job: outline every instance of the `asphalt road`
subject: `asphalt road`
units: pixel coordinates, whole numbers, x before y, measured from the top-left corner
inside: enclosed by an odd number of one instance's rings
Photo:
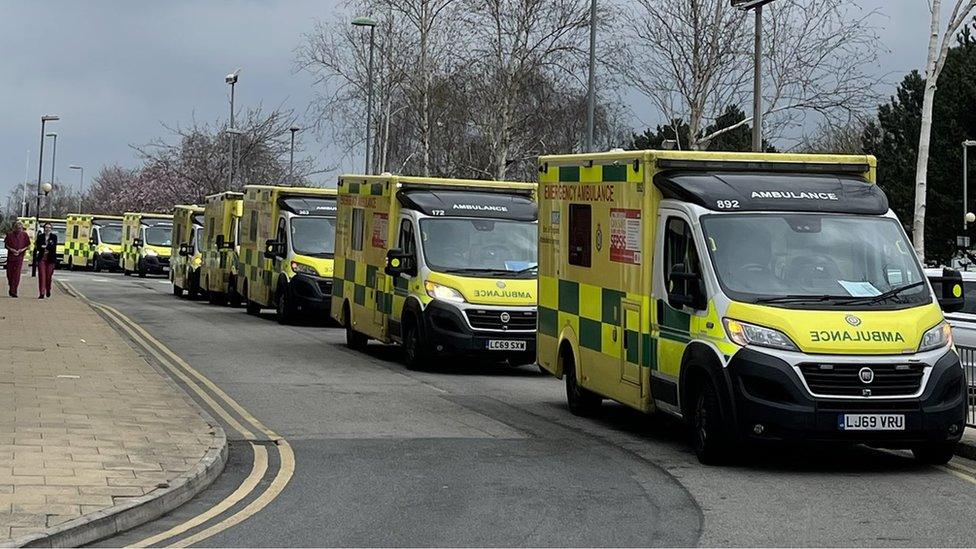
[[[617,405],[606,404],[598,418],[576,418],[567,411],[562,383],[533,369],[459,362],[437,372],[411,373],[396,361],[397,348],[371,344],[366,355],[346,350],[342,330],[329,326],[280,326],[270,314],[257,318],[236,310],[173,297],[166,280],[124,278],[118,275],[63,273],[59,276],[93,301],[112,306],[131,318],[290,443],[295,455],[295,472],[284,491],[250,518],[200,542],[204,546],[464,546],[843,545],[971,545],[976,536],[976,476],[958,471],[976,464],[955,458],[956,470],[916,465],[908,454],[867,449],[765,449],[749,452],[736,466],[704,467],[697,462],[679,425],[660,417],[643,416]],[[232,443],[230,462],[221,478],[197,498],[166,517],[101,544],[130,544],[186,521],[228,497],[249,474],[254,446],[239,440]],[[271,458],[263,487],[280,464]]]

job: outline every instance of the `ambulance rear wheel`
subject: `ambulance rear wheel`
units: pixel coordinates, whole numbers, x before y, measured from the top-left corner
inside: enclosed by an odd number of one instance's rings
[[[587,416],[591,415],[597,411],[601,405],[602,399],[599,395],[579,385],[576,376],[575,362],[570,353],[566,352],[564,358],[563,365],[565,376],[567,402],[570,410],[574,415],[583,416]]]
[[[911,448],[913,455],[918,462],[931,465],[943,465],[949,462],[954,455],[955,451],[956,443],[951,443],[944,442],[940,443],[932,443]]]
[[[368,336],[358,332],[353,328],[349,305],[346,303],[343,308],[343,324],[345,328],[346,342],[347,345],[350,349],[358,351],[363,351],[366,349],[368,342]]]
[[[700,462],[707,465],[714,465],[723,463],[728,460],[730,451],[729,438],[722,420],[718,394],[713,383],[709,377],[703,375],[698,378],[697,389],[692,401],[694,406],[691,421],[694,449]]]

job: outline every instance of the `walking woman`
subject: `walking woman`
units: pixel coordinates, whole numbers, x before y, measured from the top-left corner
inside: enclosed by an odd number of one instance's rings
[[[35,247],[35,261],[38,266],[39,299],[50,298],[54,271],[57,260],[56,248],[58,243],[57,235],[52,232],[52,227],[51,223],[45,223],[43,227],[43,233],[38,235]]]
[[[18,297],[18,287],[20,282],[23,263],[25,252],[30,248],[30,239],[21,222],[17,221],[14,226],[13,231],[6,235],[4,240],[4,244],[8,252],[8,256],[6,268],[6,273],[8,285],[8,295],[13,298]]]

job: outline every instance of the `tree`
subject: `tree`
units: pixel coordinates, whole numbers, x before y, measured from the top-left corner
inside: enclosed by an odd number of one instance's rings
[[[750,151],[752,147],[751,128],[749,124],[741,124],[746,118],[745,114],[738,106],[730,105],[714,123],[705,129],[706,134],[716,133],[720,128],[733,128],[728,131],[719,133],[707,144],[709,150],[722,151],[743,152]],[[658,126],[654,132],[649,129],[640,135],[634,134],[629,148],[636,150],[645,149],[661,149],[666,141],[675,141],[680,144],[689,142],[690,128],[689,124],[679,119],[673,119],[667,126]],[[762,148],[767,152],[776,152],[775,148],[764,139]]]
[[[915,173],[915,195],[913,217],[913,244],[920,261],[925,259],[925,217],[926,213],[928,166],[929,161],[934,99],[939,77],[945,65],[952,40],[969,15],[976,7],[976,0],[956,0],[945,30],[941,30],[942,0],[932,0],[930,5],[931,14],[927,61],[925,71],[925,87],[921,112],[921,121],[918,142],[918,152]]]
[[[635,0],[633,7],[622,11],[619,55],[611,61],[616,71],[648,98],[665,120],[685,119],[689,127],[688,139],[677,144],[682,149],[707,149],[707,142],[753,121],[750,115],[729,126],[716,124],[729,104],[742,108],[751,103],[753,59],[751,54],[753,27],[745,13],[730,7],[728,0]],[[877,34],[869,21],[871,13],[862,14],[847,0],[779,0],[764,8],[763,93],[765,137],[781,137],[784,131],[802,124],[806,115],[814,112],[827,123],[859,116],[875,101],[870,92],[875,81],[868,72],[876,57]]]

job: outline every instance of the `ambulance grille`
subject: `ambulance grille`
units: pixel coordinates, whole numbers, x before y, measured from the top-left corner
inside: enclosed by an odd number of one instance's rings
[[[821,395],[840,396],[908,396],[918,392],[923,376],[924,366],[920,364],[839,364],[808,363],[799,366],[807,385],[813,393]],[[860,376],[860,371],[864,368],[869,368],[874,376],[870,383],[865,383]]]
[[[532,310],[524,311],[485,310],[477,309],[467,309],[465,313],[472,327],[478,329],[504,331],[508,330],[523,331],[534,331],[536,328],[536,311]],[[503,317],[508,318],[507,322],[503,321]]]

